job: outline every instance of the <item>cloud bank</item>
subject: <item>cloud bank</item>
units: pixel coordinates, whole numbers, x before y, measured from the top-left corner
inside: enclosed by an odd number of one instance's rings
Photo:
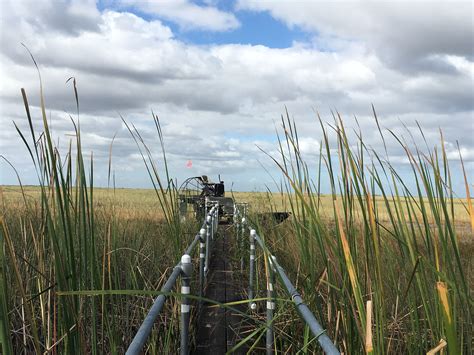
[[[338,109],[349,128],[356,127],[355,115],[368,143],[376,150],[384,149],[375,128],[370,105],[375,104],[383,127],[408,136],[402,121],[414,135],[417,120],[423,128],[430,145],[439,143],[439,127],[443,130],[450,156],[457,160],[456,145],[458,140],[470,173],[474,167],[473,117],[474,69],[473,57],[472,4],[468,2],[337,2],[330,3],[237,1],[231,10],[224,10],[214,2],[200,4],[187,1],[155,2],[123,0],[110,6],[105,3],[100,6],[93,1],[38,1],[3,1],[1,7],[2,37],[1,41],[0,152],[15,165],[27,183],[35,182],[31,165],[12,124],[12,119],[21,127],[27,127],[20,91],[21,86],[26,89],[39,127],[38,103],[38,78],[31,59],[21,43],[26,44],[39,64],[44,83],[46,103],[56,139],[66,147],[73,129],[68,115],[76,112],[72,87],[64,82],[71,76],[76,77],[79,93],[84,149],[94,151],[98,184],[106,185],[106,164],[110,142],[116,133],[113,162],[118,186],[149,186],[140,158],[120,116],[134,123],[152,147],[158,145],[151,115],[152,110],[160,116],[172,173],[180,179],[190,175],[222,175],[238,189],[263,189],[272,181],[260,165],[272,166],[256,145],[274,154],[276,147],[274,131],[286,106],[299,127],[303,151],[309,159],[317,159],[321,133],[315,118],[316,109],[326,121],[332,121],[331,110]],[[286,48],[234,43],[197,45],[177,38],[176,31],[231,31],[247,24],[245,20],[248,13],[267,13],[291,30],[297,28],[307,32],[311,41],[294,43]],[[1,167],[0,183],[15,183],[14,174],[4,163]],[[395,158],[403,153],[394,142],[389,147],[390,154]],[[193,169],[186,169],[187,160],[193,160]]]

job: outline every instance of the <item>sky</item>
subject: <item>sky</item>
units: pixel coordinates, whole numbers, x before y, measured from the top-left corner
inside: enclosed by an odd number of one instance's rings
[[[63,151],[68,146],[73,128],[69,115],[76,118],[75,98],[69,77],[75,77],[80,101],[80,119],[84,153],[94,153],[94,179],[96,185],[107,186],[109,147],[114,136],[112,162],[116,187],[151,187],[150,182],[136,146],[120,117],[136,126],[162,166],[159,156],[159,142],[151,112],[159,115],[171,174],[179,183],[188,176],[207,175],[216,181],[218,175],[236,190],[264,190],[282,178],[275,165],[259,148],[275,156],[278,148],[275,130],[281,130],[280,119],[286,108],[298,127],[302,153],[312,171],[317,168],[321,131],[315,115],[317,111],[325,122],[332,122],[331,111],[339,111],[349,132],[359,124],[367,145],[382,153],[383,147],[373,117],[371,104],[375,106],[382,129],[419,142],[418,121],[430,146],[440,146],[440,127],[452,165],[454,185],[460,195],[464,192],[457,147],[458,143],[470,177],[474,176],[474,95],[473,5],[472,1],[262,1],[240,0],[231,1],[61,0],[1,0],[0,83],[0,154],[16,168],[23,184],[37,184],[34,168],[13,123],[23,130],[28,128],[20,88],[25,88],[31,105],[35,129],[41,130],[38,76],[30,56],[22,43],[30,50],[40,68],[47,110],[55,140]],[[390,158],[408,181],[411,175],[403,152],[393,138],[387,141]],[[0,160],[0,184],[18,184],[15,172],[4,160]]]

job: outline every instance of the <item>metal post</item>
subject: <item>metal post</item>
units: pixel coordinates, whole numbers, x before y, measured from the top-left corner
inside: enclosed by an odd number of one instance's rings
[[[189,351],[188,347],[189,331],[190,309],[190,305],[189,298],[186,296],[190,294],[190,281],[192,273],[192,269],[191,258],[189,254],[184,254],[181,259],[181,268],[182,272],[181,281],[182,281],[181,292],[182,296],[181,301],[181,342],[180,355],[188,355]]]
[[[202,298],[204,294],[204,281],[205,273],[204,275],[205,261],[205,250],[206,246],[205,242],[206,238],[206,231],[203,227],[199,232],[200,238],[200,242],[199,263],[199,284],[200,282],[199,296]],[[201,308],[202,304],[202,300],[200,300],[199,303],[199,308]]]
[[[216,212],[215,221],[216,226],[215,228],[216,234],[218,230],[219,218],[219,205],[217,204],[216,210],[215,214]]]
[[[211,235],[211,240],[215,239],[214,238],[214,208],[212,208],[209,215],[210,219],[211,230],[210,237]]]
[[[214,205],[212,213],[212,239],[214,239],[215,231],[215,221],[216,209]]]
[[[206,219],[206,237],[205,260],[205,265],[204,270],[206,275],[209,269],[209,261],[211,245],[210,244],[211,222],[211,216],[208,215]]]
[[[236,243],[239,248],[238,251],[242,259],[242,250],[240,250],[241,245],[240,242],[240,229],[239,210],[236,203],[235,205],[234,203],[234,213],[233,218],[235,230],[235,239]]]
[[[240,238],[239,236],[240,241],[241,259],[241,272],[243,272],[244,266],[244,253],[245,253],[244,249],[244,245],[245,227],[246,219],[244,216],[241,221],[242,222],[241,225]]]
[[[211,240],[214,240],[214,234],[216,231],[216,211],[213,207],[211,215],[211,227],[212,225],[211,234]]]
[[[249,240],[250,242],[250,248],[249,269],[249,286],[248,295],[250,302],[250,308],[252,309],[256,309],[256,303],[251,301],[254,297],[253,292],[254,270],[255,256],[255,238],[256,232],[253,228],[250,232]]]
[[[267,297],[268,299],[266,305],[267,326],[266,335],[266,353],[269,355],[274,354],[274,342],[273,319],[273,315],[275,307],[274,292],[275,279],[275,275],[276,271],[270,261],[268,271],[269,273],[267,283]]]

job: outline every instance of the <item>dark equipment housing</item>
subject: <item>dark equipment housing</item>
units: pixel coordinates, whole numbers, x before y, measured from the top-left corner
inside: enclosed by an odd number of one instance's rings
[[[185,180],[181,185],[179,189],[179,207],[181,219],[186,219],[190,217],[199,219],[203,218],[206,212],[206,204],[213,204],[217,202],[219,205],[219,219],[221,223],[228,223],[232,222],[234,211],[234,199],[230,197],[225,197],[225,193],[224,180],[217,183],[210,182],[207,176],[203,176],[191,177]],[[279,224],[288,218],[291,214],[290,212],[266,212],[256,214],[256,216],[261,222],[274,223]]]
[[[204,176],[191,177],[185,180],[179,189],[180,215],[182,219],[188,218],[190,214],[195,218],[202,218],[206,211],[206,203],[213,203],[217,202],[219,205],[219,214],[221,222],[231,222],[234,211],[234,200],[230,197],[225,197],[225,191],[224,180],[217,183],[210,182],[207,176],[203,175]]]

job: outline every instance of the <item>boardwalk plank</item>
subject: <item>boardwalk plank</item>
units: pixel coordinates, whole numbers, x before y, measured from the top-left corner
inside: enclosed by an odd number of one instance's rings
[[[195,354],[224,354],[234,346],[241,338],[240,331],[242,327],[242,316],[226,308],[216,307],[211,304],[204,304],[200,316],[199,314],[196,338],[196,346],[193,352]],[[224,231],[225,226],[220,226],[221,233],[217,238],[214,245],[207,285],[205,292],[205,297],[222,303],[233,302],[241,299],[241,280],[238,275],[240,272],[234,270],[234,263],[232,259],[231,237],[230,232],[227,236]],[[235,352],[237,354],[246,354],[246,349],[242,348]],[[245,311],[245,305],[235,307]]]

